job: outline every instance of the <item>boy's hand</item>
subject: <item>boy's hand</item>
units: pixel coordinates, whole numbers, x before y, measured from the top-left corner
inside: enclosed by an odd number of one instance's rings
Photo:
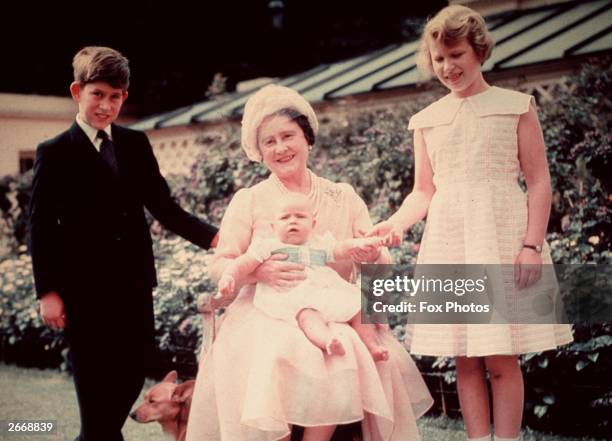
[[[390,247],[394,247],[399,246],[404,236],[404,232],[402,228],[398,225],[388,220],[379,223],[374,226],[365,236],[370,237],[376,236],[381,237],[384,239],[383,245]]]
[[[219,233],[217,233],[213,238],[210,245],[210,248],[216,248],[218,244],[219,238]]]
[[[236,284],[235,280],[233,276],[224,274],[219,281],[218,286],[220,294],[225,298],[229,298],[233,296],[235,289]]]
[[[60,329],[65,328],[65,310],[63,301],[57,292],[52,291],[43,295],[40,300],[40,314],[45,324],[53,328]]]

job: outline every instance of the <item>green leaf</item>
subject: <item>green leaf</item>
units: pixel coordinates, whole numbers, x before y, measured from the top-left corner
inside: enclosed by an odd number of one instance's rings
[[[584,369],[589,364],[591,364],[587,361],[583,360],[579,360],[576,364],[576,371],[580,371]]]
[[[592,344],[592,348],[595,349],[603,348],[612,346],[612,336],[608,335],[602,335],[591,340]]]
[[[597,352],[589,354],[587,356],[593,363],[597,362],[599,355],[599,353]]]
[[[541,418],[547,413],[548,409],[548,405],[536,405],[534,408],[534,414],[539,418]]]

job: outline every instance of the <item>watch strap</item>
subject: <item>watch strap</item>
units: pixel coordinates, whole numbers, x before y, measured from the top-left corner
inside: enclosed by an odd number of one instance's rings
[[[537,253],[541,253],[542,251],[542,246],[539,245],[523,244],[523,248],[528,248],[533,250],[537,252]]]

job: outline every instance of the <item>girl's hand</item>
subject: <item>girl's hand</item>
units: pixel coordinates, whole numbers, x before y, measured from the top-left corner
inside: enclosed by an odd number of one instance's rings
[[[523,248],[515,260],[515,267],[514,272],[515,283],[518,289],[523,289],[533,285],[540,279],[542,270],[542,259],[540,254],[533,250],[528,248]]]
[[[388,247],[395,247],[399,245],[403,239],[404,235],[404,231],[400,226],[393,222],[388,220],[378,223],[365,235],[369,237],[378,236],[384,238],[384,245]]]
[[[287,258],[287,254],[274,254],[260,265],[257,268],[253,273],[253,275],[257,281],[270,285],[277,289],[283,290],[297,286],[302,281],[307,277],[304,271],[305,266],[301,264],[283,261]]]

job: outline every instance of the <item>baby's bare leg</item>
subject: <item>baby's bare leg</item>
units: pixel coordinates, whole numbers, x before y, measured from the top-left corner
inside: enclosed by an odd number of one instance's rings
[[[316,346],[325,351],[330,355],[344,355],[345,351],[341,342],[332,332],[319,311],[312,309],[302,309],[298,313],[296,318],[299,326],[309,340]]]
[[[361,314],[359,311],[351,320],[350,324],[357,333],[369,351],[375,361],[386,361],[389,356],[387,348],[380,343],[375,325],[371,324],[363,324],[361,321]]]

